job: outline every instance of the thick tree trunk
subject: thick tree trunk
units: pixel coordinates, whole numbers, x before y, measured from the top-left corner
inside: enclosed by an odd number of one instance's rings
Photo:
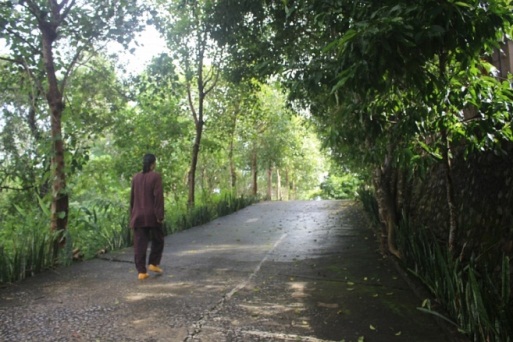
[[[56,27],[46,23],[41,23],[40,26],[42,33],[42,48],[43,60],[47,76],[48,84],[48,90],[46,95],[50,111],[51,120],[52,154],[51,163],[52,185],[51,224],[51,229],[55,231],[64,231],[67,227],[68,220],[69,202],[66,186],[65,163],[64,155],[65,151],[61,125],[62,115],[64,108],[63,96],[60,91],[54,64],[52,45],[56,37]],[[60,238],[56,243],[55,247],[62,247],[65,243],[64,235],[62,233]]]

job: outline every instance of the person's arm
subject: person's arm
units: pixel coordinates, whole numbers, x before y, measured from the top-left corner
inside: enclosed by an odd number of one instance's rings
[[[155,209],[155,213],[157,220],[157,221],[160,225],[164,220],[164,199],[163,192],[162,179],[159,173],[155,174],[157,175],[154,190],[154,197],[155,201],[154,205]]]

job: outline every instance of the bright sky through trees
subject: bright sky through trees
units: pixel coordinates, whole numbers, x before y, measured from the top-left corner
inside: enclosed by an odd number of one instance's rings
[[[134,49],[132,54],[129,50],[125,51],[121,45],[116,43],[109,44],[109,53],[115,53],[119,54],[119,63],[126,66],[128,72],[132,74],[137,74],[143,71],[145,67],[153,57],[166,50],[165,41],[160,36],[157,30],[152,26],[147,26],[145,30],[131,43],[131,48]]]

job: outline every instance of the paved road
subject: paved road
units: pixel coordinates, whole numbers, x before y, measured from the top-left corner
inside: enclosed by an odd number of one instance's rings
[[[132,249],[107,254],[103,260],[96,259],[40,275],[0,290],[0,341],[213,341],[355,341],[439,342],[451,340],[431,317],[415,309],[421,303],[388,260],[378,254],[376,238],[366,224],[359,207],[349,202],[332,201],[296,202],[264,202],[204,225],[167,237],[162,265],[166,274],[139,281],[132,260]]]

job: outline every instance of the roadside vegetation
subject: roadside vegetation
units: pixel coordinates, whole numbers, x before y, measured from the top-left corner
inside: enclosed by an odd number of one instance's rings
[[[342,0],[270,1],[195,1],[153,0],[142,5],[136,0],[88,3],[25,0],[0,3],[0,42],[7,47],[0,52],[1,115],[0,124],[0,282],[16,281],[45,269],[131,244],[127,204],[131,176],[139,170],[143,153],[156,153],[166,189],[167,233],[197,225],[260,200],[279,200],[359,197],[375,223],[383,252],[396,259],[431,291],[434,299],[420,304],[418,309],[445,319],[474,341],[512,341],[513,310],[512,285],[513,229],[513,151],[511,66],[513,7],[509,0],[477,1],[391,1],[369,2]],[[124,73],[117,57],[104,48],[115,41],[128,52],[135,37],[147,25],[155,25],[167,46],[139,74]]]

